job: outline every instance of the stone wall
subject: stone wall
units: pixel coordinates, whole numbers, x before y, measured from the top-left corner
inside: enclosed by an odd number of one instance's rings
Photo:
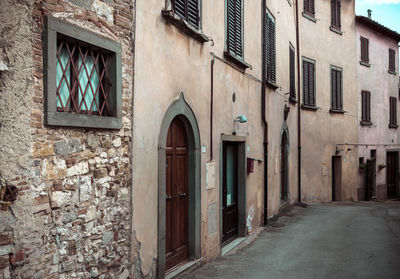
[[[0,217],[0,278],[128,278],[132,262],[130,253],[131,181],[131,157],[133,72],[134,0],[48,0],[44,1],[24,0],[4,0],[0,12],[1,21],[0,59],[2,66],[0,70],[0,164],[1,194],[5,191],[7,185],[13,185],[18,189],[17,200],[7,202],[2,194]],[[43,125],[44,99],[43,82],[43,21],[45,15],[51,15],[118,42],[122,47],[122,113],[123,130],[109,130],[50,127]]]

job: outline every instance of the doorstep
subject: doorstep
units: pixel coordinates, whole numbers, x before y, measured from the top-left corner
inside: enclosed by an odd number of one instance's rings
[[[187,271],[191,268],[194,267],[192,268],[196,267],[196,265],[201,263],[203,258],[200,258],[193,261],[190,261],[182,265],[177,267],[173,270],[169,272],[169,273],[165,275],[165,279],[170,279],[174,278],[179,275],[185,271]]]
[[[223,247],[222,246],[221,253],[222,256],[226,254],[232,250],[244,241],[247,237],[239,237],[237,238],[228,244]]]

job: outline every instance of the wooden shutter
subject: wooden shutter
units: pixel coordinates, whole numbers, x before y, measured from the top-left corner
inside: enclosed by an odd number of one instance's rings
[[[340,29],[341,25],[340,21],[341,11],[341,5],[340,0],[331,0],[331,25]]]
[[[227,47],[230,52],[235,55],[241,58],[243,57],[242,38],[242,0],[227,0]]]
[[[308,13],[309,14],[314,16],[315,12],[314,0],[304,0],[304,12]]]
[[[334,110],[343,110],[342,89],[342,72],[338,70],[332,69],[331,70],[331,98],[332,102],[331,107]]]
[[[331,99],[332,103],[331,105],[331,109],[336,110],[337,110],[338,103],[337,100],[337,83],[336,81],[337,71],[331,69]]]
[[[361,61],[367,63],[369,63],[369,42],[367,38],[361,37]]]
[[[315,64],[307,61],[303,61],[303,99],[304,105],[308,106],[315,107],[316,103],[315,92]]]
[[[389,124],[392,125],[397,125],[397,111],[396,104],[397,106],[397,101],[395,97],[390,97],[390,119]]]
[[[198,0],[173,0],[173,4],[174,12],[179,16],[183,18],[191,25],[196,28],[199,28],[199,7]]]
[[[266,55],[266,60],[267,72],[266,70],[267,75],[266,80],[271,83],[275,84],[276,82],[276,52],[275,47],[276,49],[275,42],[275,20],[272,16],[272,15],[267,12],[266,21],[266,48],[267,46]]]
[[[295,52],[293,48],[291,47],[289,47],[289,57],[290,63],[289,61],[290,71],[290,97],[294,100],[296,99],[295,80]]]
[[[395,72],[396,68],[395,70],[395,50],[391,49],[389,49],[389,71],[394,72]]]
[[[370,92],[366,91],[363,91],[361,92],[362,96],[362,114],[361,116],[362,122],[367,122],[367,123],[371,121],[370,108],[371,104],[370,103]]]

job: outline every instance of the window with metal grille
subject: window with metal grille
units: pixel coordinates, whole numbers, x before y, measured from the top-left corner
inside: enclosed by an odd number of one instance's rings
[[[361,62],[368,63],[369,63],[369,40],[363,37],[360,38],[361,42]]]
[[[389,127],[392,128],[396,128],[398,127],[397,122],[397,99],[394,97],[390,97],[389,102],[390,108],[390,112]]]
[[[342,69],[337,67],[332,66],[331,69],[331,110],[334,111],[342,112],[343,110],[343,88],[342,73]]]
[[[266,15],[266,55],[266,81],[274,85],[276,84],[276,56],[275,33],[275,19],[267,10]]]
[[[314,0],[304,0],[304,11],[305,13],[314,17],[315,15],[315,7]]]
[[[57,49],[56,84],[57,106],[57,111],[62,112],[71,112],[91,115],[108,116],[112,114],[108,102],[108,96],[110,95],[111,81],[109,74],[108,67],[112,53],[108,51],[100,49],[91,45],[84,44],[80,41],[70,39],[61,35],[57,35]]]
[[[294,101],[296,100],[296,96],[295,77],[295,52],[294,48],[290,43],[289,48],[289,65],[290,71],[289,69],[290,89],[290,98],[293,102]]]
[[[307,108],[316,108],[316,104],[315,83],[315,61],[314,61],[310,59],[303,58],[303,107]]]
[[[395,50],[391,49],[389,49],[389,72],[396,74],[395,59],[396,54]]]
[[[340,29],[341,27],[341,1],[339,0],[331,0],[331,26],[337,29]]]
[[[227,8],[226,6],[227,20],[226,29],[227,35],[227,50],[230,55],[239,59],[243,59],[243,0],[227,0]]]
[[[46,106],[45,121],[47,125],[64,126],[71,126],[101,128],[118,129],[122,128],[121,95],[121,47],[118,43],[102,37],[73,25],[52,17],[46,17],[46,48],[45,59],[47,72],[45,88],[46,94]]]
[[[362,91],[361,94],[361,104],[362,108],[361,119],[361,124],[364,125],[368,125],[371,123],[371,119],[370,106],[371,105],[370,100],[371,95],[370,92],[366,91]]]
[[[173,8],[174,12],[179,16],[184,19],[191,25],[197,29],[199,28],[199,0],[172,0]]]

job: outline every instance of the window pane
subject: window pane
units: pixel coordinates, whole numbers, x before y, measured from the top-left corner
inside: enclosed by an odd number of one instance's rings
[[[57,99],[57,108],[62,108],[66,106],[70,93],[69,94],[70,78],[70,63],[67,68],[69,57],[67,50],[64,48],[62,48],[58,56],[56,68],[56,84],[58,89],[59,87],[59,96]],[[65,72],[64,76],[63,72]]]
[[[82,100],[83,94],[85,94],[84,101],[81,105],[80,110],[90,110],[93,101],[94,103],[92,109],[92,111],[98,111],[98,106],[97,108],[96,102],[99,105],[99,92],[97,92],[96,101],[94,102],[94,96],[98,90],[97,88],[99,85],[99,78],[98,74],[99,70],[99,66],[97,62],[96,67],[94,67],[94,61],[92,57],[86,57],[85,65],[84,63],[79,74],[79,81],[80,85],[78,97],[79,105]],[[79,57],[78,65],[78,69],[80,69],[82,63],[82,59],[83,58]],[[86,107],[85,105],[86,102]]]

